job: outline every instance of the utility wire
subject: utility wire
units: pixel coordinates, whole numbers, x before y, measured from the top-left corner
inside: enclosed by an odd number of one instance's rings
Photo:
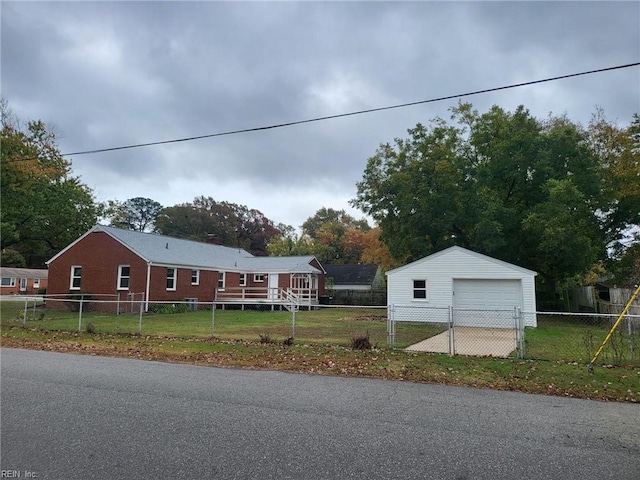
[[[209,134],[178,139],[136,144],[123,146],[74,152],[62,154],[61,156],[84,155],[159,145],[191,141],[201,139],[267,130],[345,117],[358,115],[436,102],[486,93],[532,85],[592,74],[628,68],[640,65],[640,62],[627,64],[559,76],[538,80],[525,82],[459,94],[412,102],[345,113],[265,126]]]

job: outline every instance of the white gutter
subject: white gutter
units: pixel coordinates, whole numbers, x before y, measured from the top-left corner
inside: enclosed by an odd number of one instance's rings
[[[151,262],[147,262],[147,274],[146,283],[145,304],[145,311],[148,311],[149,304],[150,284],[150,282]]]

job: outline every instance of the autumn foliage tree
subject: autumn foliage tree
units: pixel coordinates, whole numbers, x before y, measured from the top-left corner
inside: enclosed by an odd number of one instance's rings
[[[227,202],[218,202],[210,197],[198,196],[191,202],[164,208],[159,212],[155,220],[155,226],[156,232],[166,235],[200,241],[204,241],[209,235],[216,235],[224,245],[243,248],[255,255],[267,255],[267,246],[272,239],[280,234],[278,227],[260,211],[245,206]]]
[[[299,236],[292,227],[283,227],[281,235],[273,239],[269,246],[269,254],[274,255],[314,255],[322,264],[351,264],[364,263],[381,265],[384,269],[388,269],[395,264],[386,247],[379,239],[380,231],[379,227],[371,228],[365,219],[356,219],[342,210],[323,207],[305,221],[302,226],[302,232]]]

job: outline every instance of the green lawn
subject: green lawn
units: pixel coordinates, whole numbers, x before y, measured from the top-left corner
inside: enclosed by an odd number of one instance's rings
[[[181,338],[205,338],[213,336],[222,340],[268,341],[278,343],[294,335],[296,343],[326,345],[349,345],[354,337],[369,335],[372,344],[382,348],[387,346],[386,308],[321,308],[316,310],[296,312],[294,326],[291,312],[284,310],[267,311],[221,309],[169,314],[146,314],[142,316],[142,334]],[[548,319],[540,317],[538,328],[527,328],[525,336],[526,358],[569,362],[588,363],[610,329],[607,322],[586,324],[577,322],[573,317]],[[81,331],[86,332],[88,327],[93,332],[107,334],[138,334],[140,316],[136,314],[116,315],[85,311],[82,317]],[[45,310],[40,304],[34,310],[32,302],[27,311],[27,326],[49,330],[78,331],[78,312]],[[624,328],[612,338],[599,359],[598,364],[640,364],[640,353],[631,358],[631,342],[635,342],[634,349],[640,352],[640,335],[630,337]],[[398,323],[396,327],[396,348],[402,348],[444,331],[442,325]],[[24,314],[24,302],[1,301],[0,306],[0,317],[3,327],[21,325]]]
[[[280,342],[294,335],[297,342],[338,345],[348,345],[354,337],[369,334],[371,343],[386,347],[387,327],[385,308],[373,309],[324,308],[310,311],[304,310],[296,312],[294,325],[291,312],[285,310],[265,311],[220,309],[171,314],[146,314],[142,316],[142,333],[146,335],[159,335],[186,338],[201,338],[214,336],[220,339],[257,341],[268,338],[274,342]],[[136,314],[116,315],[84,311],[82,317],[81,331],[86,331],[89,324],[96,333],[137,333],[140,325],[140,316]],[[34,310],[31,305],[27,311],[27,326],[55,330],[78,331],[78,312],[44,310],[40,305]],[[20,325],[24,314],[24,303],[3,301],[0,306],[2,310],[0,315],[3,325]],[[413,340],[418,341],[425,338],[424,328],[417,327]]]
[[[539,320],[537,328],[527,329],[525,335],[526,358],[553,360],[561,360],[569,362],[589,363],[606,337],[610,329],[609,322],[602,322],[598,324],[577,323],[576,321],[555,319],[553,320]],[[631,364],[640,365],[640,336],[636,332],[630,336],[626,328],[619,328],[613,335],[600,356],[597,363],[602,364]],[[636,352],[635,358],[632,358],[632,349]]]

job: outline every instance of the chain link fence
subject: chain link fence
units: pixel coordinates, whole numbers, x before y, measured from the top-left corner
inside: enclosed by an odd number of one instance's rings
[[[389,335],[387,343],[390,348],[402,348],[411,351],[527,359],[544,360],[588,364],[591,360],[618,318],[616,314],[597,314],[546,312],[522,312],[518,310],[466,310],[451,308],[433,308],[402,305],[389,305]],[[625,365],[640,366],[640,315],[626,315],[598,358],[598,364]],[[412,344],[413,334],[419,328],[425,337],[422,341]]]
[[[524,358],[524,318],[519,309],[507,310],[479,310],[447,308],[437,308],[408,305],[389,305],[389,335],[387,343],[392,348],[404,348],[410,351],[485,356]],[[407,345],[413,337],[416,328],[423,328],[425,338],[419,342]]]
[[[588,364],[617,319],[617,314],[522,312],[518,310],[465,310],[450,308],[415,307],[410,305],[368,306],[322,305],[297,309],[289,304],[264,302],[243,305],[217,302],[198,302],[192,299],[176,302],[145,302],[142,294],[103,296],[80,296],[59,298],[40,296],[3,298],[1,306],[2,324],[58,330],[108,334],[135,334],[187,338],[211,338],[269,343],[286,342],[341,345],[347,346],[362,345],[380,348],[406,349],[410,351],[571,362]],[[598,364],[640,366],[640,315],[626,315],[599,357]]]
[[[540,312],[536,314],[538,327],[534,329],[527,329],[525,337],[526,358],[581,363],[589,363],[604,340],[618,318],[618,314],[587,314],[552,312]],[[620,324],[605,347],[597,362],[598,364],[625,365],[640,366],[640,315],[625,315]]]

